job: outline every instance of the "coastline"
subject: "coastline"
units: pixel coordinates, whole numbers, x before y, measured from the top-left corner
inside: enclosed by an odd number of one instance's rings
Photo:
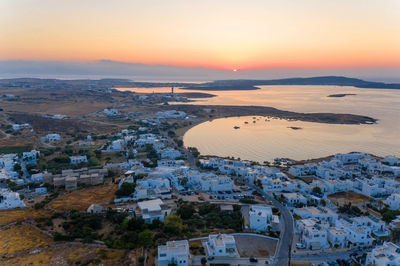
[[[329,113],[300,113],[289,111],[281,110],[271,107],[255,106],[209,105],[176,104],[168,106],[167,110],[172,110],[183,111],[189,114],[196,115],[199,119],[203,118],[204,121],[211,120],[219,118],[228,117],[253,116],[265,116],[289,120],[296,120],[308,122],[335,124],[347,124],[352,125],[371,124],[375,124],[378,120],[371,117],[351,114]]]
[[[202,105],[179,104],[175,105],[169,105],[169,109],[174,110],[183,111],[197,115],[196,120],[190,123],[192,124],[176,129],[175,132],[177,138],[183,140],[183,137],[188,130],[202,123],[222,118],[249,116],[264,116],[294,121],[293,120],[316,123],[339,124],[355,125],[372,124],[376,124],[377,120],[372,117],[349,114],[321,113],[299,113],[281,110],[272,107],[254,106],[224,106]],[[200,116],[199,114],[205,110],[213,110],[213,112]]]

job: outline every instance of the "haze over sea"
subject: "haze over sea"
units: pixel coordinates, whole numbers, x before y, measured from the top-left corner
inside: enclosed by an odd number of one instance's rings
[[[184,143],[186,147],[191,146],[197,147],[202,155],[232,156],[261,162],[266,161],[271,161],[275,158],[289,158],[297,160],[317,158],[339,153],[358,151],[370,153],[381,156],[390,155],[400,155],[400,90],[372,89],[363,89],[352,87],[328,86],[260,86],[261,90],[247,91],[206,91],[217,96],[212,98],[203,98],[190,104],[221,105],[253,105],[274,107],[283,110],[298,112],[345,113],[365,115],[378,119],[378,123],[373,125],[347,125],[327,124],[271,119],[267,123],[263,117],[239,117],[223,118],[203,123],[192,128],[184,135]],[[171,88],[131,89],[138,92],[153,92],[169,91]],[[333,94],[356,94],[343,97],[327,97]],[[295,130],[289,127],[297,127],[302,129]],[[240,126],[240,129],[234,129],[233,126]]]

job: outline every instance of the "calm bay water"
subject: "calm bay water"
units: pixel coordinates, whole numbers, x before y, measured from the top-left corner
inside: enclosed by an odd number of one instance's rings
[[[252,117],[235,117],[219,119],[203,123],[192,128],[184,135],[184,146],[195,146],[204,155],[232,156],[255,161],[271,161],[277,157],[294,159],[298,160],[322,157],[341,152],[363,151],[381,156],[390,155],[400,156],[400,90],[364,89],[351,87],[329,86],[260,86],[261,90],[249,91],[215,91],[205,92],[217,95],[217,97],[201,99],[190,104],[231,105],[254,105],[275,107],[279,109],[298,112],[347,113],[370,116],[379,120],[376,125],[345,125],[325,124],[275,119],[266,122],[264,117],[257,117],[254,124]],[[155,89],[132,89],[139,92],[152,92],[170,91],[170,88]],[[338,98],[326,96],[333,94],[344,94],[350,93],[354,95]],[[302,129],[296,130],[288,127],[299,127]],[[240,126],[240,129],[234,129],[233,126]]]

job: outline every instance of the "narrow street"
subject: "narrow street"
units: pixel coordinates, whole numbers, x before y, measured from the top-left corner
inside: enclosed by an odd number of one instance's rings
[[[281,224],[282,222],[281,230],[280,239],[275,256],[273,260],[273,264],[271,265],[281,266],[285,265],[289,265],[290,258],[291,254],[291,249],[294,233],[294,221],[292,216],[290,212],[286,207],[262,190],[253,184],[247,184],[252,187],[260,193],[263,197],[265,199],[272,202],[275,207],[278,208],[281,214],[280,219]]]

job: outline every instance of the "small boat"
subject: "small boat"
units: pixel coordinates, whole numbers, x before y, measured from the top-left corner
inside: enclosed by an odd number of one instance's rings
[[[248,124],[248,122],[246,121],[243,123]]]
[[[254,123],[256,123],[255,119],[253,122]]]
[[[238,126],[234,126],[234,129],[240,129],[240,127]]]

